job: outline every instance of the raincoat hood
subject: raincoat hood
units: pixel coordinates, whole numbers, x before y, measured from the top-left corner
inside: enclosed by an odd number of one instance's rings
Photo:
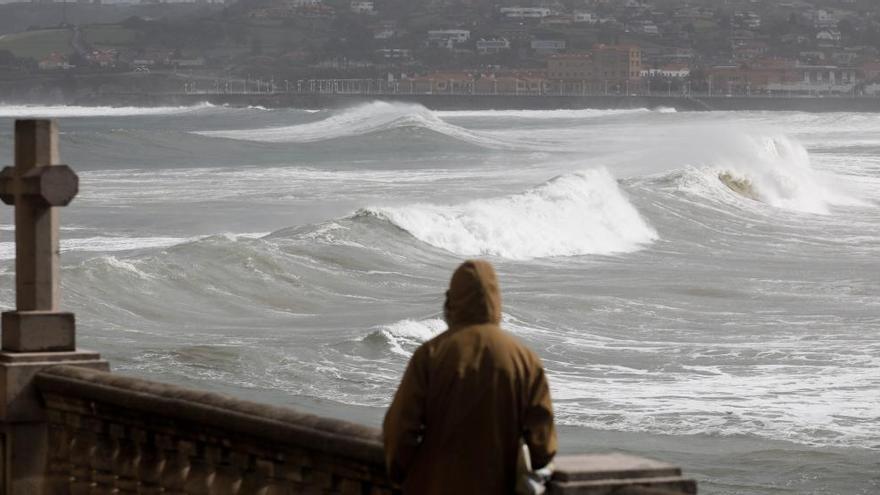
[[[471,325],[488,324],[501,324],[501,297],[497,277],[494,269],[490,263],[480,260],[468,260],[458,267],[452,276],[444,307],[444,313],[450,329],[458,328]]]

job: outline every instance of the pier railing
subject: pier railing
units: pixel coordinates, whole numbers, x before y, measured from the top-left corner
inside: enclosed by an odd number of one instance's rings
[[[380,432],[365,426],[211,393],[110,373],[108,364],[97,353],[76,349],[74,314],[58,311],[58,219],[55,207],[66,205],[77,193],[78,179],[71,169],[58,163],[57,128],[52,120],[16,122],[15,165],[0,172],[0,199],[16,206],[16,270],[17,310],[3,313],[0,358],[0,495],[168,494],[243,495],[331,494],[336,495],[390,495],[400,491],[386,478]],[[669,464],[621,454],[559,456],[547,491],[552,495],[653,495],[697,493],[695,481],[682,477],[680,469]]]

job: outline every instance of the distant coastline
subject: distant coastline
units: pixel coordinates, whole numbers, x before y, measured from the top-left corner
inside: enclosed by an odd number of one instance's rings
[[[269,108],[296,108],[313,109],[346,107],[377,100],[416,103],[432,110],[497,109],[515,109],[538,110],[593,108],[597,109],[666,108],[678,111],[792,111],[815,112],[880,112],[880,98],[866,97],[818,97],[694,96],[639,96],[605,95],[583,96],[527,95],[456,95],[434,94],[325,94],[275,93],[271,94],[105,94],[79,97],[67,103],[81,105],[122,106],[192,105],[205,102],[218,105],[241,106],[261,106]]]

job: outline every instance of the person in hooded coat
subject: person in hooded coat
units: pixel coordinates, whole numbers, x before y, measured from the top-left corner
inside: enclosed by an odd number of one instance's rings
[[[538,469],[548,464],[556,453],[557,445],[550,394],[543,367],[538,357],[514,337],[501,329],[501,297],[494,268],[486,261],[466,261],[453,274],[444,307],[448,330],[420,346],[412,357],[382,425],[387,467],[392,480],[401,484],[405,494],[452,494],[509,495],[514,492],[521,441],[529,447],[532,467]]]

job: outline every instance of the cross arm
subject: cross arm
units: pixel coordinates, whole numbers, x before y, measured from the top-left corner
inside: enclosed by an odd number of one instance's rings
[[[19,178],[14,167],[5,167],[0,174],[0,200],[7,204],[15,204],[17,194],[39,198],[48,206],[67,206],[78,192],[79,179],[76,173],[67,165],[48,165],[31,169]]]

